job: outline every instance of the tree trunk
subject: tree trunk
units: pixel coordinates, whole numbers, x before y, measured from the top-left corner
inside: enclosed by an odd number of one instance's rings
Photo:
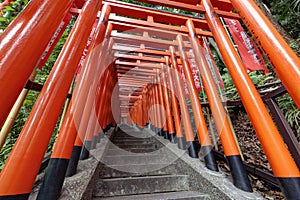
[[[262,0],[254,0],[254,1],[257,5],[267,17],[280,34],[281,34],[288,44],[295,44],[296,42],[283,28],[277,21],[273,16],[272,14],[263,2]],[[266,1],[267,4],[270,1]]]

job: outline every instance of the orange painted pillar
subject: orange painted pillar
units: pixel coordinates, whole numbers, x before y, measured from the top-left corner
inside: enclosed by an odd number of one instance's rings
[[[88,122],[87,123],[85,133],[85,137],[80,139],[84,139],[84,142],[81,151],[80,158],[78,159],[83,160],[90,158],[89,157],[89,152],[91,149],[93,136],[94,134],[93,130],[94,131],[96,121],[96,117],[95,113],[91,110]],[[94,106],[93,102],[91,102],[91,104],[93,107],[92,109],[94,109]]]
[[[112,65],[110,65],[110,74],[109,79],[108,86],[106,94],[106,104],[105,102],[106,108],[105,115],[103,116],[105,120],[105,124],[104,124],[106,128],[106,131],[110,129],[108,128],[111,128],[113,124],[112,107],[111,100],[113,88],[115,84],[113,69]]]
[[[166,67],[162,66],[161,79],[161,86],[163,91],[163,95],[166,111],[166,115],[168,127],[168,136],[167,138],[165,134],[165,139],[169,139],[173,138],[174,140],[174,135],[175,133],[173,120],[171,110],[171,108],[169,96],[169,92],[167,83],[166,78],[165,72],[165,68]]]
[[[247,0],[243,1],[235,0],[231,0],[232,4],[237,11],[240,15],[242,19],[245,24],[257,41],[261,46],[266,54],[268,58],[274,66],[274,70],[293,99],[298,108],[300,109],[300,59],[293,51],[280,34],[263,13],[255,3],[253,0]]]
[[[194,23],[190,20],[186,22],[189,32],[190,39],[196,62],[201,75],[204,87],[205,92],[207,96],[210,107],[215,120],[216,125],[224,151],[226,157],[230,167],[231,165],[231,171],[234,183],[240,188],[246,191],[252,192],[251,185],[245,169],[243,165],[240,153],[230,126],[230,122],[228,120],[227,115],[223,106],[220,98],[218,92],[211,70],[204,54],[202,48],[195,32]]]
[[[73,106],[82,105],[86,105],[79,110],[78,108],[74,114],[75,125],[77,132],[72,134],[77,134],[75,142],[73,141],[74,146],[73,147],[73,151],[67,168],[65,173],[67,177],[74,175],[76,172],[80,154],[82,148],[84,135],[84,131],[79,132],[80,126],[82,126],[83,120],[82,122],[84,112],[87,108],[86,106],[87,99],[89,95],[91,85],[96,77],[95,78],[95,74],[101,73],[102,69],[98,62],[98,54],[102,52],[100,47],[105,35],[102,33],[110,34],[109,29],[110,29],[105,22],[108,18],[110,11],[110,7],[106,5],[103,5],[101,15],[99,20],[94,38],[91,43],[85,63],[85,70],[79,76],[80,84],[77,85],[74,91],[73,96],[74,102]],[[90,67],[90,65],[94,66],[96,67]],[[96,94],[90,94],[94,96]]]
[[[159,132],[161,127],[160,126],[160,117],[158,113],[157,106],[158,105],[156,93],[156,85],[154,84],[152,84],[152,90],[153,106],[152,104],[153,108],[154,114],[155,123],[154,132],[157,133]]]
[[[158,125],[157,120],[157,116],[155,107],[152,107],[155,105],[154,86],[153,84],[150,84],[149,89],[149,93],[150,101],[149,108],[148,108],[151,113],[150,112],[150,117],[149,115],[151,126],[150,124],[152,131],[154,131],[156,134],[157,132]]]
[[[159,136],[163,136],[164,137],[167,133],[168,135],[168,129],[166,115],[166,108],[164,102],[162,89],[160,81],[159,72],[158,68],[157,71],[157,73],[155,78],[157,90],[158,100],[160,106],[158,107],[160,117],[160,121],[162,128],[163,129],[159,132]]]
[[[185,139],[189,146],[189,152],[191,156],[197,154],[193,145],[194,143],[194,135],[192,127],[186,100],[184,91],[183,86],[183,80],[182,80],[178,71],[178,66],[176,61],[175,52],[175,48],[171,45],[170,50],[173,65],[172,66],[173,71],[174,83],[175,84],[177,97],[180,105],[181,117],[182,118],[185,132]],[[178,141],[178,146],[181,150],[185,148],[185,143],[184,138],[180,137],[177,137]]]
[[[154,87],[154,91],[155,105],[154,104],[155,108],[156,115],[157,121],[157,130],[156,130],[159,135],[162,135],[161,131],[163,131],[162,128],[163,130],[162,116],[160,110],[161,112],[161,107],[160,107],[161,105],[159,99],[159,94],[158,87],[156,82],[155,80],[153,87]]]
[[[105,116],[104,118],[105,112],[105,103],[107,96],[103,94],[106,94],[107,88],[106,84],[101,84],[102,83],[107,83],[111,72],[110,73],[111,64],[108,58],[111,53],[111,51],[113,43],[112,39],[110,39],[110,35],[112,30],[112,26],[109,22],[108,26],[106,36],[107,34],[107,39],[105,40],[105,44],[102,49],[108,49],[108,52],[104,51],[101,52],[100,57],[101,60],[99,65],[103,65],[104,66],[100,74],[99,82],[100,84],[98,87],[97,92],[97,98],[101,100],[96,101],[96,110],[98,110],[97,116],[98,120],[98,121],[103,132],[99,133],[102,135],[106,132],[105,121],[104,122]],[[101,58],[104,57],[104,59]],[[101,90],[106,90],[104,91]]]
[[[82,12],[77,19],[71,32],[42,90],[34,106],[6,163],[1,173],[0,180],[0,197],[16,196],[16,199],[21,198],[26,199],[30,193],[43,158],[53,131],[66,97],[80,59],[94,22],[98,11],[101,5],[101,2],[96,0],[91,0],[86,2]]]
[[[147,100],[148,102],[147,95],[147,87],[145,86],[142,90],[142,114],[143,112],[142,117],[142,123],[143,127],[147,125],[148,121],[147,112]]]
[[[106,70],[101,77],[100,84],[97,90],[98,90],[97,92],[98,94],[97,95],[99,100],[99,104],[98,102],[96,103],[100,105],[99,106],[97,116],[100,126],[103,130],[105,132],[104,130],[106,129],[105,125],[105,121],[106,107],[107,97],[106,93],[108,92],[108,88],[107,83],[109,80],[110,75],[111,75],[109,70]],[[100,133],[103,134],[105,133]]]
[[[287,197],[296,193],[295,191],[300,191],[299,188],[300,173],[298,168],[290,154],[278,131],[261,98],[245,69],[242,62],[237,54],[228,37],[222,25],[209,0],[202,0],[206,11],[205,17],[211,30],[222,55],[229,72],[236,86],[242,101],[264,150],[272,168],[274,175],[279,179],[284,192]]]
[[[188,89],[191,103],[193,112],[198,135],[199,141],[201,145],[201,149],[204,156],[206,166],[211,170],[215,171],[219,171],[218,170],[212,150],[212,144],[209,135],[204,116],[202,111],[202,107],[199,99],[198,92],[196,88],[193,76],[191,69],[189,65],[187,56],[184,50],[183,43],[183,39],[181,35],[178,35],[177,38],[178,45],[183,69],[186,79]],[[220,124],[221,126],[224,124]]]
[[[175,131],[173,135],[171,135],[171,142],[174,143],[176,142],[175,137],[184,137],[183,133],[182,132],[180,116],[178,101],[175,94],[176,94],[175,89],[173,84],[174,84],[173,78],[171,74],[171,65],[170,60],[168,56],[165,56],[166,63],[166,67],[165,68],[167,73],[166,74],[170,91],[171,103],[172,110],[173,112],[175,128],[176,134]],[[176,65],[176,61],[175,60],[175,64],[172,65]],[[173,139],[172,136],[174,137]]]
[[[142,97],[140,94],[138,101],[138,124],[141,130],[143,127],[143,117],[142,102]]]
[[[161,77],[160,70],[157,70],[157,77],[156,77],[158,85],[159,92],[160,102],[163,108],[162,114],[163,124],[163,131],[161,137],[162,135],[165,139],[169,139],[169,120],[168,116],[170,112],[170,108],[168,107],[167,106],[166,101],[169,99],[165,99],[165,95],[169,95],[167,94],[168,93],[164,94],[162,78]],[[163,66],[162,67],[163,69]]]
[[[0,36],[0,90],[2,94],[0,97],[1,112],[0,113],[0,127],[1,127],[22,90],[38,62],[43,53],[56,30],[67,13],[73,1],[73,0],[58,1],[38,0],[32,0],[26,7],[14,20]]]

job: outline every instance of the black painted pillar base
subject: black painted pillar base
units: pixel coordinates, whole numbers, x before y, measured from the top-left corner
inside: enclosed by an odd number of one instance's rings
[[[104,133],[107,133],[110,128],[110,124],[106,126],[103,130]]]
[[[195,141],[187,141],[189,156],[192,158],[199,158],[198,153],[197,154],[196,148],[194,142]]]
[[[55,200],[59,198],[60,194],[63,184],[69,161],[69,159],[55,158],[51,158],[48,165],[44,178],[43,182],[40,188],[38,195],[36,199],[39,200]]]
[[[151,124],[150,123],[150,128],[153,132],[155,130],[155,126]]]
[[[69,162],[66,173],[66,177],[70,177],[74,175],[75,174],[76,174],[78,164],[81,150],[82,148],[82,146],[74,146],[73,149],[70,161]]]
[[[155,127],[155,133],[159,135],[161,129],[157,127]]]
[[[184,137],[177,137],[178,147],[180,149],[185,150],[186,148],[186,141]]]
[[[91,148],[91,143],[93,142],[85,140],[83,145],[80,156],[80,160],[84,160],[89,158],[89,152]]]
[[[30,193],[26,193],[28,194],[18,194],[6,196],[0,196],[0,200],[28,200],[28,199],[30,195]]]
[[[201,152],[204,156],[205,164],[207,168],[213,171],[214,171],[218,172],[219,170],[217,165],[216,162],[212,149],[212,148],[211,144],[210,146],[202,146],[201,148]]]
[[[163,137],[164,133],[163,129],[159,129],[158,134],[159,136]]]
[[[145,128],[146,128],[150,129],[150,125],[151,126],[149,122],[147,122],[144,127]]]
[[[169,140],[170,136],[169,137],[169,132],[168,131],[164,131],[164,139],[165,139]]]
[[[96,137],[94,134],[91,145],[91,149],[95,149],[98,141],[98,136],[99,138],[98,134]]]
[[[117,125],[115,129],[117,133],[119,130],[120,132],[120,129],[118,125]]]
[[[296,178],[290,177],[292,178],[277,178],[279,181],[281,190],[283,193],[285,197],[285,199],[298,200],[300,199],[300,177],[294,177]]]
[[[175,134],[173,133],[174,134],[170,134],[170,142],[174,144],[176,143],[175,138]]]
[[[141,131],[143,131],[143,127],[137,126],[137,128]]]
[[[234,185],[238,188],[244,191],[249,192],[253,192],[250,181],[248,177],[247,173],[245,169],[241,158],[240,155],[235,155],[231,156],[227,156],[226,158],[228,162],[230,169]]]
[[[157,129],[153,124],[152,131],[156,133],[157,133]]]

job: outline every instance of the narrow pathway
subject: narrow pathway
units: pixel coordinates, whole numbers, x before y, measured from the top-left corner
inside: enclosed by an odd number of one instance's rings
[[[121,200],[138,199],[136,200],[180,199],[182,200],[187,199],[191,200],[198,199],[210,199],[209,196],[195,191],[190,191],[189,186],[189,176],[184,174],[177,174],[174,165],[170,164],[172,159],[169,155],[167,149],[153,137],[150,134],[128,126],[121,126],[122,130],[117,131],[114,136],[111,143],[106,151],[102,160],[103,166],[99,175],[99,178],[96,183],[93,192],[93,199]]]

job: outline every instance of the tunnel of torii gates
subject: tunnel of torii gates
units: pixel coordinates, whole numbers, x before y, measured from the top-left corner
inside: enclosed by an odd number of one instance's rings
[[[288,128],[284,119],[272,120],[271,114],[280,112],[273,97],[286,91],[292,98],[296,105],[300,109],[300,60],[252,0],[140,0],[143,2],[202,14],[203,18],[161,11],[113,0],[66,0],[62,1],[32,0],[0,36],[0,105],[1,141],[5,140],[7,134],[3,134],[4,130],[10,129],[9,122],[16,116],[29,89],[41,90],[38,98],[0,175],[0,199],[28,199],[57,121],[64,107],[60,131],[53,149],[45,178],[38,195],[38,199],[58,199],[65,176],[75,175],[80,152],[87,154],[101,134],[123,122],[141,128],[146,126],[173,142],[177,142],[179,148],[183,149],[187,143],[190,157],[196,158],[195,139],[196,134],[205,155],[204,159],[207,169],[218,171],[214,156],[211,150],[214,142],[209,135],[202,107],[208,105],[216,126],[225,156],[229,165],[234,185],[244,191],[252,192],[249,179],[243,165],[241,154],[228,118],[222,97],[219,93],[219,85],[211,65],[212,57],[207,57],[208,46],[206,41],[213,39],[217,46],[239,94],[242,102],[282,191],[287,199],[298,199],[300,195],[299,146],[292,135],[286,134]],[[249,77],[242,61],[222,23],[223,18],[242,20],[269,61],[283,85],[280,91],[275,90],[267,101],[263,99]],[[74,14],[78,16],[44,86],[33,83],[37,67],[43,65]],[[200,101],[189,59],[193,59],[202,81],[207,103]],[[188,107],[190,103],[196,128],[194,134]],[[180,67],[183,73],[177,73]],[[186,79],[183,85],[182,76]]]

